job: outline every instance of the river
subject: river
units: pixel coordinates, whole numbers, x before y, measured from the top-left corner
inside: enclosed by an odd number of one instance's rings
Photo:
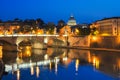
[[[29,46],[25,46],[20,48],[21,49],[19,52],[15,52],[3,51],[2,58],[3,63],[4,61],[5,67],[4,73],[2,76],[2,80],[43,80],[120,80],[120,54],[119,52],[101,51],[87,50],[73,49],[55,48],[47,48],[46,50],[34,49],[33,49]]]

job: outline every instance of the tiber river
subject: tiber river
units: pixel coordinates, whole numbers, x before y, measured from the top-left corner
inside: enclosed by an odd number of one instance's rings
[[[13,52],[5,51],[4,50],[3,55],[1,60],[4,62],[5,66],[5,71],[1,79],[4,80],[120,80],[120,52],[115,52],[99,51],[81,50],[75,49],[71,49],[53,48],[48,48],[47,50],[31,49],[31,47],[29,46],[25,46],[20,48],[21,50],[18,52]]]

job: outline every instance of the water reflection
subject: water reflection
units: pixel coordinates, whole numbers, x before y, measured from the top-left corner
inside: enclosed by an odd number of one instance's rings
[[[3,56],[2,48],[4,47],[0,46],[0,59],[2,59],[2,54]]]
[[[40,71],[39,67],[36,62],[36,77],[39,77]]]
[[[115,77],[119,77],[120,69],[120,54],[115,52],[106,52],[98,51],[80,50],[73,49],[67,50],[69,49],[53,48],[49,48],[46,50],[37,50],[37,52],[36,54],[36,50],[32,50],[31,46],[23,46],[25,47],[20,47],[20,48],[19,52],[3,52],[3,60],[5,64],[6,70],[6,71],[10,73],[8,74],[12,73],[12,75],[16,75],[16,79],[19,80],[24,76],[21,71],[23,69],[28,69],[29,67],[29,72],[31,76],[36,76],[36,78],[40,78],[40,75],[42,72],[41,66],[43,69],[47,69],[51,71],[55,71],[55,74],[58,75],[59,71],[59,66],[62,65],[68,68],[70,64],[72,64],[74,62],[76,63],[74,64],[75,74],[77,71],[77,76],[79,71],[80,66],[86,65],[84,66],[90,65],[94,66],[95,69],[104,72],[104,73]],[[30,75],[26,73],[28,77]],[[5,80],[4,78],[3,80]]]
[[[79,59],[76,59],[75,64],[76,71],[78,71],[79,63]]]
[[[32,60],[30,58],[30,71],[31,75],[34,75],[34,67],[32,63]]]
[[[17,80],[20,80],[20,70],[18,68],[17,73]]]

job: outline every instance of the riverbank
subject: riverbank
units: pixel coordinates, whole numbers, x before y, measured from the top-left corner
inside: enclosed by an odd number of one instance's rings
[[[74,49],[87,50],[91,50],[104,51],[109,51],[116,52],[120,52],[120,49],[114,49],[110,48],[112,49],[108,48],[93,48],[89,47],[77,46],[57,46],[54,45],[50,46],[45,46],[45,49],[44,47],[42,48],[36,48],[39,49],[43,50],[41,49],[46,50],[48,50],[46,49],[50,47],[57,48],[61,48]],[[14,46],[10,47],[12,46],[4,46],[3,49],[5,51],[17,51],[17,46],[15,44]]]
[[[87,50],[92,50],[103,51],[107,51],[116,52],[120,52],[120,50],[119,49],[115,49],[103,48],[92,48],[88,47],[76,46],[48,46],[50,47],[57,48],[61,48],[74,49]]]

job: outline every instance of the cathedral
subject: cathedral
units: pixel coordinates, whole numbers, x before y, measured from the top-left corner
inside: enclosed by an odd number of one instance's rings
[[[73,15],[71,15],[68,21],[67,25],[71,27],[72,26],[73,26],[77,25],[76,21]]]

